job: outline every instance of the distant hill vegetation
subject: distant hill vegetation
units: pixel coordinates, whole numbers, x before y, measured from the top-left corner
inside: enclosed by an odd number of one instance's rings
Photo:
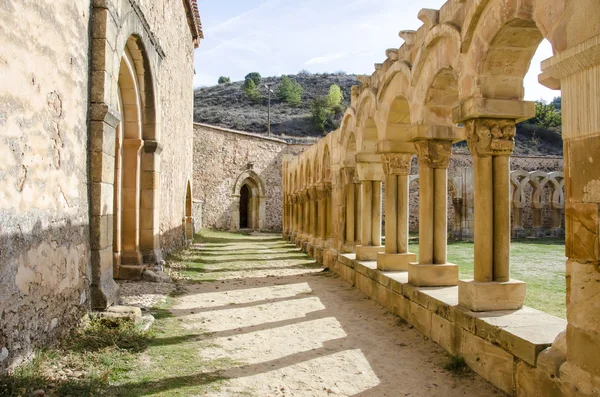
[[[259,73],[249,73],[245,81],[233,82],[226,76],[220,76],[218,85],[207,87],[197,88],[194,93],[194,121],[237,130],[263,134],[267,133],[268,92],[265,84],[273,91],[271,95],[271,135],[293,142],[311,142],[325,135],[327,131],[337,128],[344,110],[349,106],[351,86],[360,84],[355,75],[341,72],[316,74],[303,71],[297,74],[278,77],[261,77]],[[562,140],[560,128],[561,117],[561,102],[560,97],[549,103],[536,102],[537,118],[518,125],[516,141],[515,154],[524,155],[562,155]],[[332,85],[339,86],[342,96],[341,102],[329,109],[318,108],[328,102]],[[455,145],[455,150],[461,152],[469,151],[465,142]],[[283,94],[280,85],[286,88],[287,95]],[[301,93],[298,101],[298,89]],[[320,122],[315,122],[315,115]]]

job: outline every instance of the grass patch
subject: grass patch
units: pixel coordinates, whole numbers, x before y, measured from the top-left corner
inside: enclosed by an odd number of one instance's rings
[[[535,240],[515,240],[511,242],[511,277],[527,282],[527,293],[525,305],[562,318],[566,318],[566,288],[565,275],[566,269],[565,244],[564,240],[556,239],[537,239]],[[473,278],[474,266],[474,246],[472,242],[448,242],[448,261],[459,265],[459,278],[464,279]],[[418,253],[418,240],[411,239],[409,248],[411,252]]]
[[[17,368],[13,374],[0,376],[0,396],[12,397],[29,396],[33,391],[44,390],[47,395],[87,397],[111,395],[105,393],[110,383],[118,380],[134,367],[136,354],[146,349],[150,341],[150,335],[140,330],[131,321],[93,317],[86,326],[76,331],[57,346],[38,352],[31,362]]]
[[[459,356],[451,356],[449,361],[444,365],[444,369],[454,374],[463,374],[470,371],[463,357]]]

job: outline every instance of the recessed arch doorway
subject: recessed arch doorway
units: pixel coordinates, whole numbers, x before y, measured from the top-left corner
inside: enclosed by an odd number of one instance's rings
[[[265,221],[265,199],[264,184],[258,174],[252,170],[246,170],[240,174],[236,180],[232,194],[233,198],[232,212],[230,229],[234,231],[242,229],[260,230],[264,229]]]

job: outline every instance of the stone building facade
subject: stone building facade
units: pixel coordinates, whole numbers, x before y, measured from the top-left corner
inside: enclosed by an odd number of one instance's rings
[[[275,231],[282,231],[282,200],[283,196],[282,183],[282,168],[283,160],[301,154],[308,146],[288,143],[278,139],[197,123],[194,126],[194,140],[193,191],[195,228],[205,227],[223,230],[255,229]],[[250,207],[247,213],[248,221],[244,224],[244,219],[240,219],[240,207]],[[250,196],[244,202],[241,191],[244,186],[248,186]]]
[[[36,347],[42,346],[68,330],[91,308],[103,308],[116,302],[118,290],[114,277],[138,277],[146,264],[157,262],[164,253],[186,243],[182,222],[185,217],[186,187],[191,184],[193,91],[193,52],[202,35],[196,0],[171,1],[115,0],[52,0],[30,1],[6,0],[0,6],[0,178],[0,321],[0,368],[6,368],[27,358]]]

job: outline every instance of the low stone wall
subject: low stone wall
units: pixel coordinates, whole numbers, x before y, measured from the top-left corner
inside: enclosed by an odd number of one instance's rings
[[[277,231],[282,229],[283,204],[282,199],[282,163],[284,158],[298,155],[306,149],[308,145],[289,144],[283,140],[202,124],[194,124],[193,198],[196,202],[195,209],[202,208],[201,215],[197,212],[193,214],[196,224],[211,228],[230,230],[239,199],[240,191],[234,191],[238,178],[248,171],[255,173],[264,187],[264,217],[263,229]]]
[[[566,329],[566,321],[528,307],[516,311],[472,312],[458,305],[458,287],[419,288],[408,284],[408,272],[384,272],[377,270],[376,262],[360,262],[355,260],[355,254],[339,254],[331,249],[325,256],[327,265],[342,278],[393,313],[409,323],[452,355],[463,357],[465,361],[475,372],[494,385],[510,395],[521,396],[561,396],[560,388],[552,376],[552,368],[558,368],[564,359],[552,357],[547,349],[559,334]]]

